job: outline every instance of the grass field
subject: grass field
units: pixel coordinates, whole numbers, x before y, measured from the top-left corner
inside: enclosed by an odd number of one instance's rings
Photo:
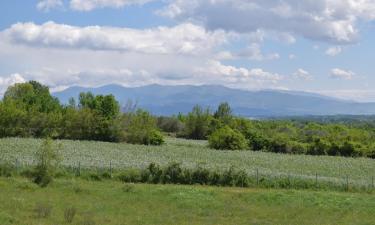
[[[123,168],[143,168],[153,162],[161,165],[165,165],[171,162],[180,162],[185,167],[194,167],[199,164],[212,169],[226,169],[233,165],[238,169],[242,169],[250,174],[254,174],[257,168],[261,175],[283,176],[294,176],[305,179],[315,179],[315,175],[318,174],[320,180],[325,180],[333,182],[342,183],[346,182],[346,177],[348,177],[351,185],[372,185],[372,180],[375,173],[375,160],[366,158],[350,158],[323,156],[289,155],[262,152],[242,151],[224,151],[212,150],[206,147],[206,142],[202,141],[191,141],[171,138],[167,140],[167,144],[159,147],[151,146],[132,145],[120,143],[108,143],[84,141],[56,141],[62,145],[61,154],[63,159],[62,164],[66,166],[76,166],[80,164],[82,168],[93,168],[107,167],[111,166],[118,169]],[[16,162],[19,164],[29,164],[33,162],[33,154],[40,146],[41,140],[31,139],[5,138],[0,140],[0,156],[3,161]]]
[[[46,188],[39,188],[27,180],[19,178],[0,178],[0,225],[18,224],[39,225],[66,224],[64,212],[67,208],[76,208],[76,214],[72,224],[92,225],[104,224],[108,225],[133,224],[238,224],[344,224],[374,224],[375,206],[375,195],[363,193],[352,193],[282,190],[223,188],[198,186],[126,184],[112,181],[102,182],[85,181],[81,179],[57,179],[53,184]],[[38,212],[45,210],[50,209],[50,215],[45,218],[38,217]]]

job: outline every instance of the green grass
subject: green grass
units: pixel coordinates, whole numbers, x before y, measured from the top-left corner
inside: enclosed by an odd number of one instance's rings
[[[111,181],[101,182],[85,181],[81,179],[58,179],[47,188],[39,188],[27,180],[19,178],[0,178],[0,224],[4,225],[15,224],[41,225],[60,224],[67,224],[64,220],[64,209],[72,207],[76,208],[77,212],[72,224],[89,224],[89,220],[95,224],[117,225],[124,224],[221,224],[339,224],[373,224],[375,212],[375,195],[363,193],[351,193],[308,191],[256,189],[226,188],[195,186],[128,184]],[[47,218],[38,218],[34,209],[39,205],[50,205],[52,214]]]
[[[288,176],[311,180],[315,179],[315,174],[318,174],[319,180],[333,182],[340,184],[345,184],[347,175],[349,177],[350,185],[357,186],[369,186],[372,182],[372,178],[375,174],[375,160],[366,158],[353,158],[322,156],[290,155],[261,152],[243,151],[224,151],[212,150],[206,147],[206,141],[192,141],[177,139],[168,139],[166,145],[157,147],[153,146],[148,146],[132,145],[120,143],[108,143],[84,141],[58,141],[62,146],[61,154],[62,156],[62,164],[66,166],[77,166],[80,162],[81,168],[96,168],[101,167],[108,168],[111,164],[113,168],[144,168],[153,162],[161,165],[165,165],[172,162],[178,162],[182,163],[183,167],[192,168],[199,164],[211,169],[227,169],[233,165],[237,169],[242,169],[250,174],[254,174],[257,168],[262,176]],[[33,161],[33,154],[40,146],[41,140],[31,139],[5,138],[0,140],[0,157],[3,161],[16,162],[23,164],[31,164]]]

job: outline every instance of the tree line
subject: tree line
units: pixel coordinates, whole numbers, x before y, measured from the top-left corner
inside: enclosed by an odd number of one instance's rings
[[[220,104],[215,112],[198,105],[194,106],[191,112],[168,117],[163,116],[157,117],[144,110],[130,107],[124,113],[120,109],[120,105],[113,95],[94,95],[90,93],[80,93],[77,101],[72,97],[67,105],[61,104],[58,99],[50,94],[48,87],[34,81],[26,82],[8,87],[0,104],[0,137],[34,137],[38,138],[47,137],[58,139],[89,140],[115,142],[125,142],[134,144],[157,145],[163,144],[165,134],[171,135],[187,139],[208,140],[209,146],[214,149],[263,151],[281,153],[320,155],[345,156],[353,157],[362,156],[375,158],[375,126],[370,126],[366,123],[331,123],[315,121],[290,119],[278,120],[252,120],[234,115],[229,104],[225,102]]]
[[[158,129],[156,125],[156,118],[149,113],[141,109],[133,110],[123,113],[120,110],[120,105],[113,95],[94,95],[90,92],[86,93],[80,93],[77,103],[74,98],[69,99],[69,104],[65,105],[61,104],[58,99],[51,95],[48,87],[41,84],[35,81],[30,81],[26,83],[21,83],[8,87],[0,104],[0,137],[32,137],[41,138],[48,137],[56,139],[91,140],[113,142],[126,142],[138,144],[147,144],[159,145],[164,142],[163,136]]]

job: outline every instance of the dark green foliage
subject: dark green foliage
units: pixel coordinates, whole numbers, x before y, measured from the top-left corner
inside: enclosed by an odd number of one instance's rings
[[[209,145],[211,148],[225,150],[244,150],[248,148],[247,142],[244,136],[239,132],[232,129],[228,126],[223,126],[225,127],[220,128],[213,133],[211,135],[208,140],[209,141]]]
[[[204,109],[198,105],[193,108],[192,112],[191,112],[186,116],[185,121],[184,135],[186,138],[199,140],[202,139],[207,139],[210,129],[210,124],[212,117],[208,109]]]
[[[12,175],[12,171],[13,173],[14,169],[12,165],[8,163],[1,163],[0,166],[0,177],[11,177]]]
[[[166,117],[162,116],[157,118],[157,127],[163,131],[163,132],[174,133],[180,133],[183,131],[184,127],[184,125],[182,121],[175,117]]]
[[[232,112],[232,110],[230,106],[227,102],[224,102],[219,105],[217,110],[214,114],[214,118],[220,121],[224,124],[228,125],[231,121],[233,117]]]
[[[140,170],[127,170],[122,172],[117,178],[124,182],[136,183],[140,182],[145,183],[151,183],[155,184],[159,183],[166,184],[197,184],[206,185],[229,186],[233,186],[244,187],[249,186],[249,176],[243,171],[236,170],[232,167],[229,169],[222,172],[208,170],[208,169],[198,165],[195,169],[190,169],[182,168],[181,164],[177,163],[172,163],[167,166],[163,168],[153,163],[151,163],[146,169]]]

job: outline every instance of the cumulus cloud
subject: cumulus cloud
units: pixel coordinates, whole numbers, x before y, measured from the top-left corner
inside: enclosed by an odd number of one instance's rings
[[[209,60],[203,67],[199,67],[195,69],[195,73],[198,74],[206,75],[213,78],[217,79],[217,78],[221,79],[223,83],[232,83],[239,84],[241,83],[248,84],[252,82],[265,83],[272,83],[274,84],[283,79],[283,77],[276,73],[267,72],[260,68],[249,69],[241,67],[236,67],[228,65],[223,65],[221,62],[213,60]]]
[[[29,23],[18,23],[13,25],[8,29],[3,32],[10,42],[33,46],[64,48],[80,48],[96,50],[131,51],[146,53],[168,54],[172,53],[187,54],[200,54],[205,52],[226,41],[226,34],[221,31],[208,32],[202,27],[189,23],[185,23],[172,27],[160,27],[142,30],[138,29],[93,26],[83,27],[79,27],[49,22],[39,25],[31,22]]]
[[[264,55],[261,50],[260,45],[256,43],[254,43],[252,44],[243,50],[237,53],[236,56],[240,58],[244,58],[252,60],[256,60],[260,61],[265,60],[271,60],[280,58],[279,54],[277,53],[273,53]]]
[[[356,74],[353,72],[349,70],[345,70],[337,68],[335,68],[331,70],[331,74],[330,74],[332,78],[340,79],[351,80]]]
[[[22,75],[21,75],[17,73],[7,76],[0,76],[0,95],[3,95],[5,92],[8,86],[12,85],[16,83],[20,83],[25,82],[25,80]]]
[[[42,0],[38,2],[36,7],[37,7],[38,10],[46,12],[50,11],[52,9],[59,8],[63,6],[63,1],[61,0]]]
[[[70,0],[70,5],[71,9],[79,11],[90,11],[99,8],[107,8],[105,7],[112,8],[121,8],[130,5],[142,5],[155,0]]]
[[[307,71],[303,69],[299,68],[294,74],[293,72],[293,75],[295,78],[307,80],[312,80],[312,78],[311,74]]]
[[[298,35],[309,39],[337,43],[351,43],[356,41],[358,37],[358,33],[357,25],[359,21],[375,20],[375,2],[372,0],[317,0],[313,1],[309,0],[300,0],[297,4],[295,0],[286,0],[282,1],[274,0],[256,0],[252,1],[244,0],[217,0],[213,1],[201,0],[173,0],[164,9],[159,11],[159,14],[182,21],[189,20],[204,24],[209,30],[221,29],[230,30],[241,33],[246,33],[261,29]]]
[[[335,47],[331,47],[326,50],[325,54],[331,56],[335,56],[341,53],[342,51],[342,47],[338,46],[333,46]]]

